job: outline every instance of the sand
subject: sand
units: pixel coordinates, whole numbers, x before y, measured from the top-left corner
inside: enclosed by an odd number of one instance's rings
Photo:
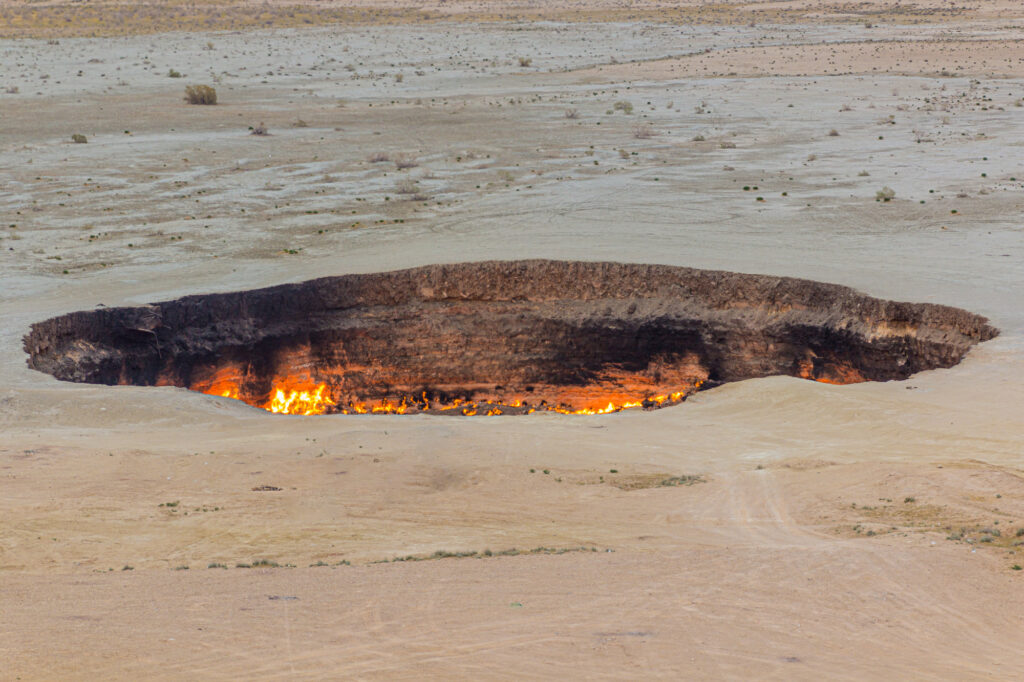
[[[1024,573],[1016,529],[1024,527],[1024,342],[1022,205],[1020,15],[1004,2],[954,14],[879,5],[872,15],[841,16],[845,5],[748,4],[742,12],[787,11],[776,20],[672,24],[652,16],[554,17],[547,23],[495,19],[483,4],[432,21],[359,22],[231,33],[146,33],[108,39],[43,35],[0,41],[0,320],[0,679],[535,679],[1015,679],[1024,675],[1019,656]],[[956,305],[990,317],[1002,336],[975,348],[959,366],[897,382],[834,386],[780,377],[723,385],[670,409],[586,417],[555,415],[481,419],[387,416],[284,417],[180,389],[73,385],[27,369],[20,341],[31,323],[64,312],[441,262],[531,257],[644,262],[804,277],[853,286],[873,296]],[[197,82],[217,87],[217,107],[185,105],[182,88]],[[661,486],[668,477],[700,476],[693,485]],[[891,203],[873,200],[886,185],[897,194]],[[436,553],[479,553],[466,558],[430,558]],[[249,134],[262,121],[271,135]]]

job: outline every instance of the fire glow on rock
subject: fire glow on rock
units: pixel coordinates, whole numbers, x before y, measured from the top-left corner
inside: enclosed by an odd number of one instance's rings
[[[264,402],[245,402],[273,413],[308,416],[334,413],[347,414],[412,414],[417,413],[495,416],[549,411],[563,414],[584,415],[606,414],[633,408],[653,409],[683,402],[688,395],[700,389],[703,382],[698,382],[689,390],[649,396],[641,398],[577,408],[566,404],[550,404],[545,399],[532,404],[519,399],[513,399],[506,402],[487,400],[480,402],[456,398],[448,402],[433,398],[425,391],[419,396],[403,396],[395,400],[385,398],[376,402],[347,401],[341,404],[333,399],[326,383],[312,384],[302,380],[283,380],[275,383],[269,400]],[[222,381],[201,392],[241,400],[238,386]]]

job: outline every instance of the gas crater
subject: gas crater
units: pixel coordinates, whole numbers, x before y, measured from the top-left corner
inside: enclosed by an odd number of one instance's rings
[[[339,276],[240,292],[190,296],[150,305],[75,312],[34,324],[24,341],[30,367],[67,381],[114,385],[173,386],[235,399],[273,412],[290,414],[415,413],[470,415],[505,415],[547,411],[594,415],[630,408],[651,409],[679,403],[698,390],[749,378],[784,375],[836,384],[905,379],[918,372],[957,365],[972,346],[999,334],[983,317],[948,306],[880,300],[842,286],[798,279],[656,265],[531,260],[436,265],[385,273]]]

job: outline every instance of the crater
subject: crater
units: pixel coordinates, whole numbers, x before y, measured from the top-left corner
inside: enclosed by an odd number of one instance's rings
[[[698,390],[748,378],[783,375],[836,384],[905,379],[918,372],[957,365],[972,346],[999,334],[984,317],[943,305],[897,302],[873,298],[846,287],[798,279],[656,265],[528,260],[437,265],[384,273],[336,276],[254,290],[194,296],[142,306],[75,312],[34,324],[24,341],[30,367],[67,381],[114,385],[173,386],[236,399],[274,412],[293,414],[358,413],[425,413],[471,415],[525,414],[539,410],[593,415],[629,408],[651,409],[679,403]]]

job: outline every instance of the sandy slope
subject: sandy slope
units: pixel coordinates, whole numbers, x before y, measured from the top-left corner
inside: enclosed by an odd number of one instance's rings
[[[1022,192],[1019,65],[1002,66],[1021,29],[1003,21],[872,28],[870,44],[860,22],[745,26],[451,24],[59,41],[7,41],[0,48],[3,124],[0,134],[0,481],[0,679],[327,678],[1015,679],[1024,676],[1019,657],[1024,571],[1016,530],[1024,526],[1024,349]],[[68,311],[445,261],[524,257],[611,259],[802,276],[854,286],[876,296],[959,305],[990,317],[1003,335],[973,351],[960,366],[899,382],[835,387],[781,377],[727,385],[671,409],[583,418],[276,417],[231,401],[178,390],[66,385],[26,369],[20,341],[31,322]],[[586,551],[373,564],[393,557],[540,548]],[[191,108],[180,101],[183,83],[214,82],[219,106]],[[415,157],[413,169],[368,159],[378,152]],[[676,488],[656,484],[677,475],[700,475],[705,482]],[[397,188],[414,180],[427,201],[406,199]],[[897,191],[892,203],[872,200],[884,185]],[[263,558],[280,568],[235,568]],[[272,136],[248,135],[263,120]]]

